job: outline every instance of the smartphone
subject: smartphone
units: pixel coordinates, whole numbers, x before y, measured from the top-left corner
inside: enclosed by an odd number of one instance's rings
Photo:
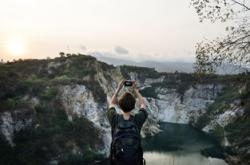
[[[124,86],[132,86],[133,85],[133,81],[131,80],[127,80],[124,82]]]

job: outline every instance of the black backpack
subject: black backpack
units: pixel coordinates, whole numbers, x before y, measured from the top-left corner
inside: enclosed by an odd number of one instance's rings
[[[124,120],[122,115],[117,115],[116,123],[112,133],[111,154],[111,165],[143,165],[143,153],[141,145],[141,139],[139,130],[137,126],[134,121],[134,116],[130,116],[129,120]]]

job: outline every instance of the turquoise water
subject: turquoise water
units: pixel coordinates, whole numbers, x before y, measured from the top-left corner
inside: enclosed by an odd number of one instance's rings
[[[227,163],[222,159],[206,157],[201,154],[202,151],[213,148],[215,150],[218,157],[221,156],[219,152],[219,148],[214,141],[209,138],[201,132],[193,128],[188,125],[167,123],[161,123],[162,132],[155,136],[143,139],[144,157],[146,159],[147,165],[227,165]]]

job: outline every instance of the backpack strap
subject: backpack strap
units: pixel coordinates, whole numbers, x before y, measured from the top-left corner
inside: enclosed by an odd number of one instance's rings
[[[115,117],[115,121],[112,126],[113,131],[112,129],[113,132],[116,128],[119,122],[123,121],[123,120],[127,121],[123,118],[123,115],[121,114],[117,114]],[[132,115],[130,115],[130,117],[128,121],[132,121],[136,124],[134,119],[136,118]],[[112,131],[112,136],[113,138],[113,134],[114,134]]]

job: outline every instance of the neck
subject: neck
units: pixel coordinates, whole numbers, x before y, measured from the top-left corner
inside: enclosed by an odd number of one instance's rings
[[[124,117],[124,119],[129,119],[130,115],[130,112],[122,112]]]

